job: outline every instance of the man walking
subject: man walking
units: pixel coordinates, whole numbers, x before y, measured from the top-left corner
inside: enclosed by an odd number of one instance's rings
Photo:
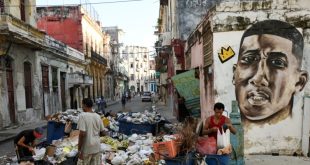
[[[93,103],[91,99],[87,98],[85,98],[82,102],[82,106],[84,113],[82,113],[79,117],[78,124],[78,128],[80,132],[79,134],[78,149],[78,157],[79,155],[78,165],[100,165],[101,163],[100,142],[100,136],[102,136],[105,134],[104,129],[103,123],[101,120],[100,116],[96,113],[95,114],[92,110]]]

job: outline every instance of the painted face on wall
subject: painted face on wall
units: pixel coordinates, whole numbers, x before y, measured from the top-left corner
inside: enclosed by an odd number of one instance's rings
[[[255,121],[267,119],[277,114],[279,112],[286,111],[289,115],[292,108],[294,92],[301,91],[307,81],[307,73],[299,70],[300,66],[295,54],[292,53],[292,41],[282,37],[270,34],[263,34],[261,35],[252,35],[245,37],[241,46],[237,64],[234,65],[234,76],[233,81],[235,88],[236,97],[239,104],[239,107],[243,116],[249,120],[255,120]]]

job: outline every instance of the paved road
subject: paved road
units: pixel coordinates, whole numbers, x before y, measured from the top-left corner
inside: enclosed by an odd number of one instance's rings
[[[110,106],[106,108],[106,112],[111,111],[116,113],[117,112],[123,111],[128,112],[126,111],[137,112],[142,112],[147,109],[150,109],[152,105],[152,102],[142,102],[140,96],[137,96],[131,99],[131,100],[126,102],[125,107],[124,109],[120,101],[116,104]]]

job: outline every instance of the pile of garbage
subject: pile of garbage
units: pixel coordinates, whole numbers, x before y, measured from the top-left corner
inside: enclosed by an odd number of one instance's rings
[[[107,132],[107,136],[101,137],[100,140],[100,150],[102,154],[102,164],[109,165],[119,165],[154,164],[155,161],[158,164],[163,164],[166,162],[162,158],[158,156],[158,150],[153,146],[157,143],[173,144],[169,142],[164,143],[168,141],[176,141],[176,135],[165,135],[163,134],[159,136],[151,132],[141,134],[137,133],[125,134],[120,131],[120,124],[124,121],[135,124],[129,126],[136,127],[140,127],[136,124],[144,125],[142,124],[156,124],[166,119],[154,110],[152,111],[145,110],[144,112],[123,112],[111,115],[102,115],[101,118]],[[36,150],[37,154],[33,157],[37,160],[43,160],[53,164],[60,164],[66,162],[66,160],[75,159],[75,161],[78,151],[78,140],[79,130],[73,130],[68,137],[56,140],[53,140],[50,146]],[[68,111],[53,115],[49,120],[65,123],[69,120],[73,123],[77,123],[81,111],[75,110],[66,110]],[[168,131],[163,131],[169,134],[176,132],[183,126],[179,124],[164,123],[163,127]],[[170,146],[168,147],[174,147],[175,156],[179,147],[175,146]]]
[[[149,124],[154,124],[159,122],[165,120],[159,113],[155,111],[151,111],[145,110],[144,113],[138,112],[128,112],[118,113],[117,115],[117,119],[119,120],[126,121],[130,123],[130,122],[136,124],[148,123]]]
[[[79,110],[73,109],[69,109],[64,112],[60,112],[48,117],[48,121],[54,121],[64,123],[64,124],[69,121],[73,123],[77,123],[79,118],[79,116],[81,113],[81,111]]]

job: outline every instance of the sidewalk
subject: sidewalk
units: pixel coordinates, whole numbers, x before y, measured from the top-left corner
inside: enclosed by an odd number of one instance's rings
[[[47,121],[45,120],[41,120],[43,121],[40,121],[32,123],[20,125],[17,125],[0,130],[0,143],[2,143],[9,140],[13,139],[17,134],[24,130],[29,129],[33,129],[37,127],[42,127],[46,129],[47,125]]]
[[[120,99],[116,99],[118,100],[112,101],[113,100],[107,101],[107,106],[113,105],[119,103],[120,101]]]
[[[178,121],[174,115],[173,117],[173,110],[170,110],[167,104],[166,106],[164,102],[157,102],[156,105],[156,110],[162,115],[160,116],[164,116],[166,119],[167,120],[171,122],[172,123],[177,123]]]

